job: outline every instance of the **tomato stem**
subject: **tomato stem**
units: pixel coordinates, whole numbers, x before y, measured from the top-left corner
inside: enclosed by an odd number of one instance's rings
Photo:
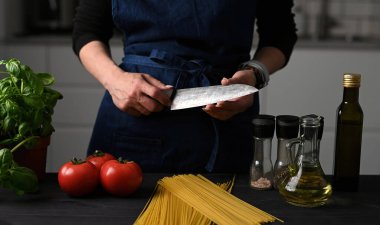
[[[100,157],[104,156],[105,154],[103,151],[99,150],[95,150],[95,153],[94,151],[93,156]]]
[[[78,159],[75,157],[71,160],[72,164],[77,165],[85,163],[87,161],[80,159]]]

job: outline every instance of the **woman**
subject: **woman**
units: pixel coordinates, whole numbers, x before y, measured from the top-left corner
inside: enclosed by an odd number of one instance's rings
[[[175,111],[169,111],[170,99],[164,91],[172,89],[222,84],[243,83],[261,88],[267,85],[270,75],[285,66],[288,61],[297,38],[295,26],[291,9],[293,5],[292,0],[252,0],[248,1],[216,0],[168,0],[164,1],[146,0],[81,0],[74,22],[73,47],[85,68],[103,85],[106,91],[100,107],[88,150],[89,154],[98,149],[138,162],[145,172],[247,172],[253,153],[253,145],[250,121],[259,111],[258,94],[246,96],[232,100],[202,107]],[[110,53],[109,42],[115,27],[123,33],[124,57],[120,64],[114,62]],[[250,54],[255,22],[258,28],[259,40],[254,57],[250,61]]]

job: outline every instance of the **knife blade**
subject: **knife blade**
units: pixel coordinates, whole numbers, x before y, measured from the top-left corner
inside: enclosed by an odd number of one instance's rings
[[[203,87],[199,87],[182,89],[178,89],[174,90],[171,94],[172,102],[170,110],[177,110],[182,109],[202,106],[216,103],[221,101],[225,101],[251,94],[259,90],[254,87],[249,85],[243,84],[233,84],[229,85],[218,85]]]

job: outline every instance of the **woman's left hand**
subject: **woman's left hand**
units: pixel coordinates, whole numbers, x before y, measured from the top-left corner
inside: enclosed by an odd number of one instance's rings
[[[231,118],[238,113],[243,112],[251,106],[252,106],[254,99],[252,94],[227,101],[218,102],[215,104],[211,104],[204,106],[203,110],[211,116],[217,119],[222,120],[226,120]],[[227,79],[228,78],[223,78],[221,82],[222,85],[236,84],[240,83],[241,84],[246,84],[254,86],[256,82],[253,70],[242,70],[236,72],[231,78]]]

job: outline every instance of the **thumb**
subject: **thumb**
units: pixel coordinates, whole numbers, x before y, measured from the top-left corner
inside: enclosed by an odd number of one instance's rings
[[[230,80],[229,79],[224,77],[221,81],[221,84],[224,85],[229,85],[230,84]]]

